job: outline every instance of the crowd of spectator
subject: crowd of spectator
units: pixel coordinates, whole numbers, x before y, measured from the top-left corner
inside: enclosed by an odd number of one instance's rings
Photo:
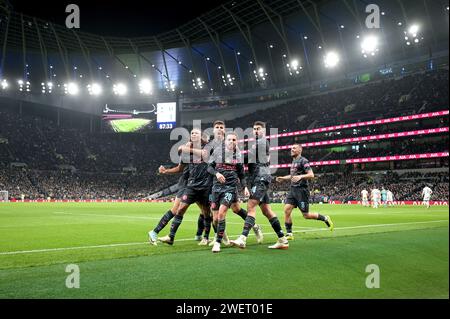
[[[448,86],[449,82],[447,69],[409,75],[399,79],[390,79],[364,85],[354,88],[305,97],[276,107],[276,113],[272,108],[257,112],[257,118],[265,120],[271,128],[278,128],[280,132],[290,131],[294,128],[304,129],[318,127],[322,127],[382,118],[414,114],[420,110],[424,112],[430,112],[447,108],[448,104]],[[255,114],[251,114],[228,123],[230,127],[249,127],[255,119]]]
[[[312,202],[319,202],[340,201],[344,202],[361,200],[361,191],[365,189],[370,192],[374,188],[390,190],[394,195],[394,201],[418,201],[423,200],[422,191],[425,186],[429,186],[433,191],[432,199],[440,201],[449,201],[449,177],[448,172],[431,173],[413,172],[399,175],[391,172],[384,175],[357,173],[349,173],[323,174],[310,183],[311,198]],[[281,202],[285,197],[289,188],[289,183],[274,184],[273,190],[274,194],[274,198]]]
[[[174,166],[168,155],[175,142],[171,141],[168,133],[132,134],[91,133],[86,129],[58,125],[54,120],[41,116],[4,108],[0,104],[0,189],[8,190],[11,196],[24,196],[28,198],[91,199],[142,198],[176,183],[177,177],[164,177],[156,174],[159,165]],[[256,113],[228,122],[227,127],[248,127],[256,120],[265,119],[270,127],[282,128],[281,132],[340,124],[440,110],[448,108],[448,70],[436,70],[431,72],[419,73],[400,78],[380,81],[324,94],[307,96],[281,106]],[[448,151],[448,134],[432,135],[341,145],[334,147],[313,147],[304,149],[304,154],[310,161],[335,160],[381,156],[442,152]],[[281,140],[279,144],[284,145],[295,142],[308,142],[347,137],[372,135],[392,132],[448,126],[448,116],[433,119],[390,125],[383,125],[304,136]],[[350,198],[356,191],[349,186],[361,182],[357,177],[339,178],[327,177],[315,182],[321,190],[326,192],[328,197]],[[409,183],[391,181],[390,185],[407,198],[409,192],[413,193],[414,183]],[[290,163],[291,159],[288,151],[279,151],[278,163]],[[445,183],[435,184],[437,190],[445,189]]]
[[[71,200],[93,200],[97,199],[116,200],[132,200],[147,199],[151,194],[157,192],[160,188],[160,184],[170,184],[169,177],[151,174],[142,175],[132,174],[98,174],[62,171],[41,171],[22,169],[5,169],[0,171],[0,190],[8,190],[10,198],[32,200],[46,199]],[[415,201],[421,199],[421,190],[427,185],[433,189],[433,199],[438,200],[448,201],[449,181],[448,172],[432,173],[413,172],[400,175],[392,172],[384,175],[357,173],[345,173],[321,174],[309,183],[313,202],[360,200],[361,191],[365,188],[369,191],[375,187],[388,189],[393,192],[396,200]],[[281,202],[289,188],[289,183],[273,183],[271,189],[275,200]]]

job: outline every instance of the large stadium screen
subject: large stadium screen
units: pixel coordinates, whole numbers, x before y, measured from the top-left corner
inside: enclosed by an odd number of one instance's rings
[[[176,127],[177,119],[177,103],[175,102],[171,102],[167,103],[158,103],[157,106],[157,125],[158,129],[164,130],[168,129],[172,129]]]
[[[146,104],[138,105],[106,105],[103,111],[103,119],[107,124],[107,130],[119,133],[143,133],[158,130],[166,130],[175,128],[177,125],[177,102],[171,102],[169,103]]]

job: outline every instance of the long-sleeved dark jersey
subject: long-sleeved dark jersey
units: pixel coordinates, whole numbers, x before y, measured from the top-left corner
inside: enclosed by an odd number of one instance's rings
[[[213,192],[237,192],[239,181],[243,187],[247,187],[242,156],[236,149],[234,152],[226,151],[225,144],[222,144],[222,146],[215,149],[209,161],[208,171],[213,177]],[[221,184],[216,177],[217,172],[221,174],[225,177],[226,181],[224,184]]]
[[[270,169],[270,144],[266,138],[257,138],[255,142],[249,144],[249,149],[248,154],[245,161],[248,165],[249,180],[252,184],[257,181],[271,182],[272,180]]]
[[[208,168],[208,163],[204,161],[204,159],[200,157],[196,156],[192,154],[182,154],[181,161],[182,165],[187,165],[188,171],[189,173],[186,186],[194,190],[202,190],[209,189],[211,184],[210,176],[207,170]]]

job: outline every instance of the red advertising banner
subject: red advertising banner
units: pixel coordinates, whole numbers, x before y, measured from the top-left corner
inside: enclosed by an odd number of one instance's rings
[[[395,138],[408,137],[420,135],[425,135],[445,133],[449,133],[449,127],[442,127],[444,128],[439,128],[420,130],[384,134],[368,136],[330,140],[316,142],[306,143],[301,144],[304,148],[324,146],[335,145],[349,143],[364,142],[369,141],[390,139]],[[280,150],[288,150],[292,148],[292,145],[287,145],[283,146],[275,147],[270,148],[271,151]],[[248,150],[240,152],[244,154],[249,152]]]
[[[440,111],[420,114],[391,118],[361,122],[334,126],[320,128],[286,133],[268,136],[268,139],[286,137],[296,136],[335,131],[345,129],[356,128],[360,127],[378,125],[394,123],[412,121],[420,119],[424,119],[444,116],[449,115],[449,110]],[[239,142],[254,140],[252,139],[244,139]]]
[[[337,165],[344,164],[367,163],[375,162],[396,161],[414,160],[421,159],[425,159],[438,158],[449,157],[449,152],[441,152],[437,153],[416,154],[412,155],[402,155],[388,156],[368,158],[363,158],[340,160],[332,160],[328,161],[310,162],[311,166],[318,166]],[[277,165],[271,165],[271,168],[290,168],[292,164],[279,164]]]

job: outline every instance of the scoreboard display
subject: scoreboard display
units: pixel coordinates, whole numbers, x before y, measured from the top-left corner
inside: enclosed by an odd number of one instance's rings
[[[177,121],[177,103],[175,102],[170,102],[168,103],[157,103],[157,128],[161,130],[170,130],[176,127]]]
[[[177,102],[160,102],[162,103],[149,104],[127,105],[105,105],[102,116],[104,121],[107,123],[106,130],[118,133],[142,133],[163,130],[171,130],[177,127]]]

